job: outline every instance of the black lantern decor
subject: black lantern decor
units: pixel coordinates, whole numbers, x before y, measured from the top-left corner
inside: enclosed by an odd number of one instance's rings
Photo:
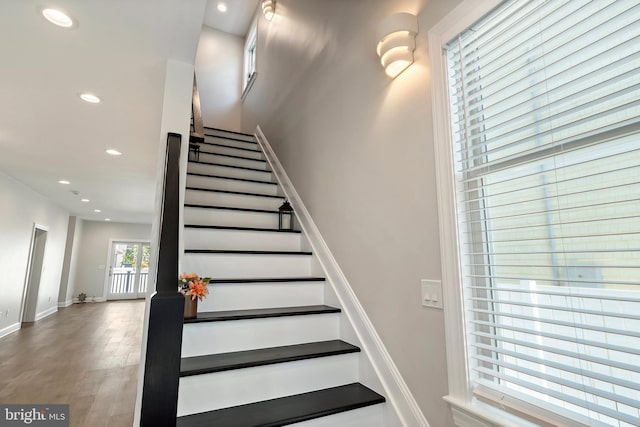
[[[279,208],[279,230],[293,230],[293,209],[286,198],[284,202]]]

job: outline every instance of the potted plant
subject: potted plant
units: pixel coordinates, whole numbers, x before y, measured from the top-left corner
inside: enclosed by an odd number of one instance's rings
[[[208,293],[208,285],[211,279],[210,277],[201,278],[195,273],[185,273],[179,276],[178,285],[178,291],[184,295],[185,299],[184,318],[186,319],[195,318],[197,315],[197,304],[198,300],[202,301]]]

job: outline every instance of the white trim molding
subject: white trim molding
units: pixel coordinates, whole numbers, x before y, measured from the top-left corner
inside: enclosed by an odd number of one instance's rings
[[[428,33],[430,60],[433,126],[440,241],[442,281],[444,308],[449,394],[444,399],[450,404],[456,425],[460,427],[480,427],[499,426],[494,419],[481,416],[479,411],[472,410],[472,398],[469,381],[464,322],[463,299],[459,261],[457,220],[455,192],[456,188],[453,166],[453,153],[451,147],[451,136],[448,92],[443,47],[446,43],[498,4],[501,0],[465,0],[431,29]]]
[[[60,302],[57,303],[58,308],[63,308],[71,306],[73,303],[73,299],[69,299],[71,300],[68,300]]]
[[[392,407],[403,426],[408,427],[429,427],[429,424],[374,327],[360,303],[306,208],[260,127],[256,127],[256,138],[282,190],[294,209],[298,223],[308,239],[311,247],[326,275],[327,281],[332,287],[341,305],[342,310],[350,322],[359,340],[363,351],[368,357],[384,389],[385,397]]]

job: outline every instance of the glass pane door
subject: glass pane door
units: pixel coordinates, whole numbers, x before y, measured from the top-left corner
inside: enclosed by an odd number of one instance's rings
[[[113,242],[111,249],[111,264],[109,267],[109,286],[108,299],[127,299],[144,298],[146,293],[150,253],[150,244],[141,242]]]

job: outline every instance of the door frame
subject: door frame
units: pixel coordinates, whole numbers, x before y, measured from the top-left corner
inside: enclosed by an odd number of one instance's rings
[[[147,239],[124,239],[110,238],[109,241],[107,255],[107,261],[105,267],[104,279],[103,292],[104,300],[108,301],[110,281],[110,276],[109,272],[111,267],[113,248],[114,243],[132,243],[149,244],[151,247],[151,241]],[[135,299],[140,299],[143,298],[139,296]],[[147,284],[148,287],[148,281]],[[146,292],[145,295],[146,298]]]
[[[27,261],[27,265],[22,294],[18,322],[22,325],[27,307],[28,299],[30,296],[31,286],[31,280],[34,257],[35,254],[36,234],[38,230],[42,231],[46,233],[42,257],[43,261],[42,269],[44,266],[44,261],[47,249],[46,242],[46,237],[48,236],[49,228],[48,226],[34,222],[32,228]],[[34,315],[34,319],[26,322],[36,321],[37,313],[37,294],[36,296],[35,307],[36,311]],[[38,282],[38,294],[40,286]]]

